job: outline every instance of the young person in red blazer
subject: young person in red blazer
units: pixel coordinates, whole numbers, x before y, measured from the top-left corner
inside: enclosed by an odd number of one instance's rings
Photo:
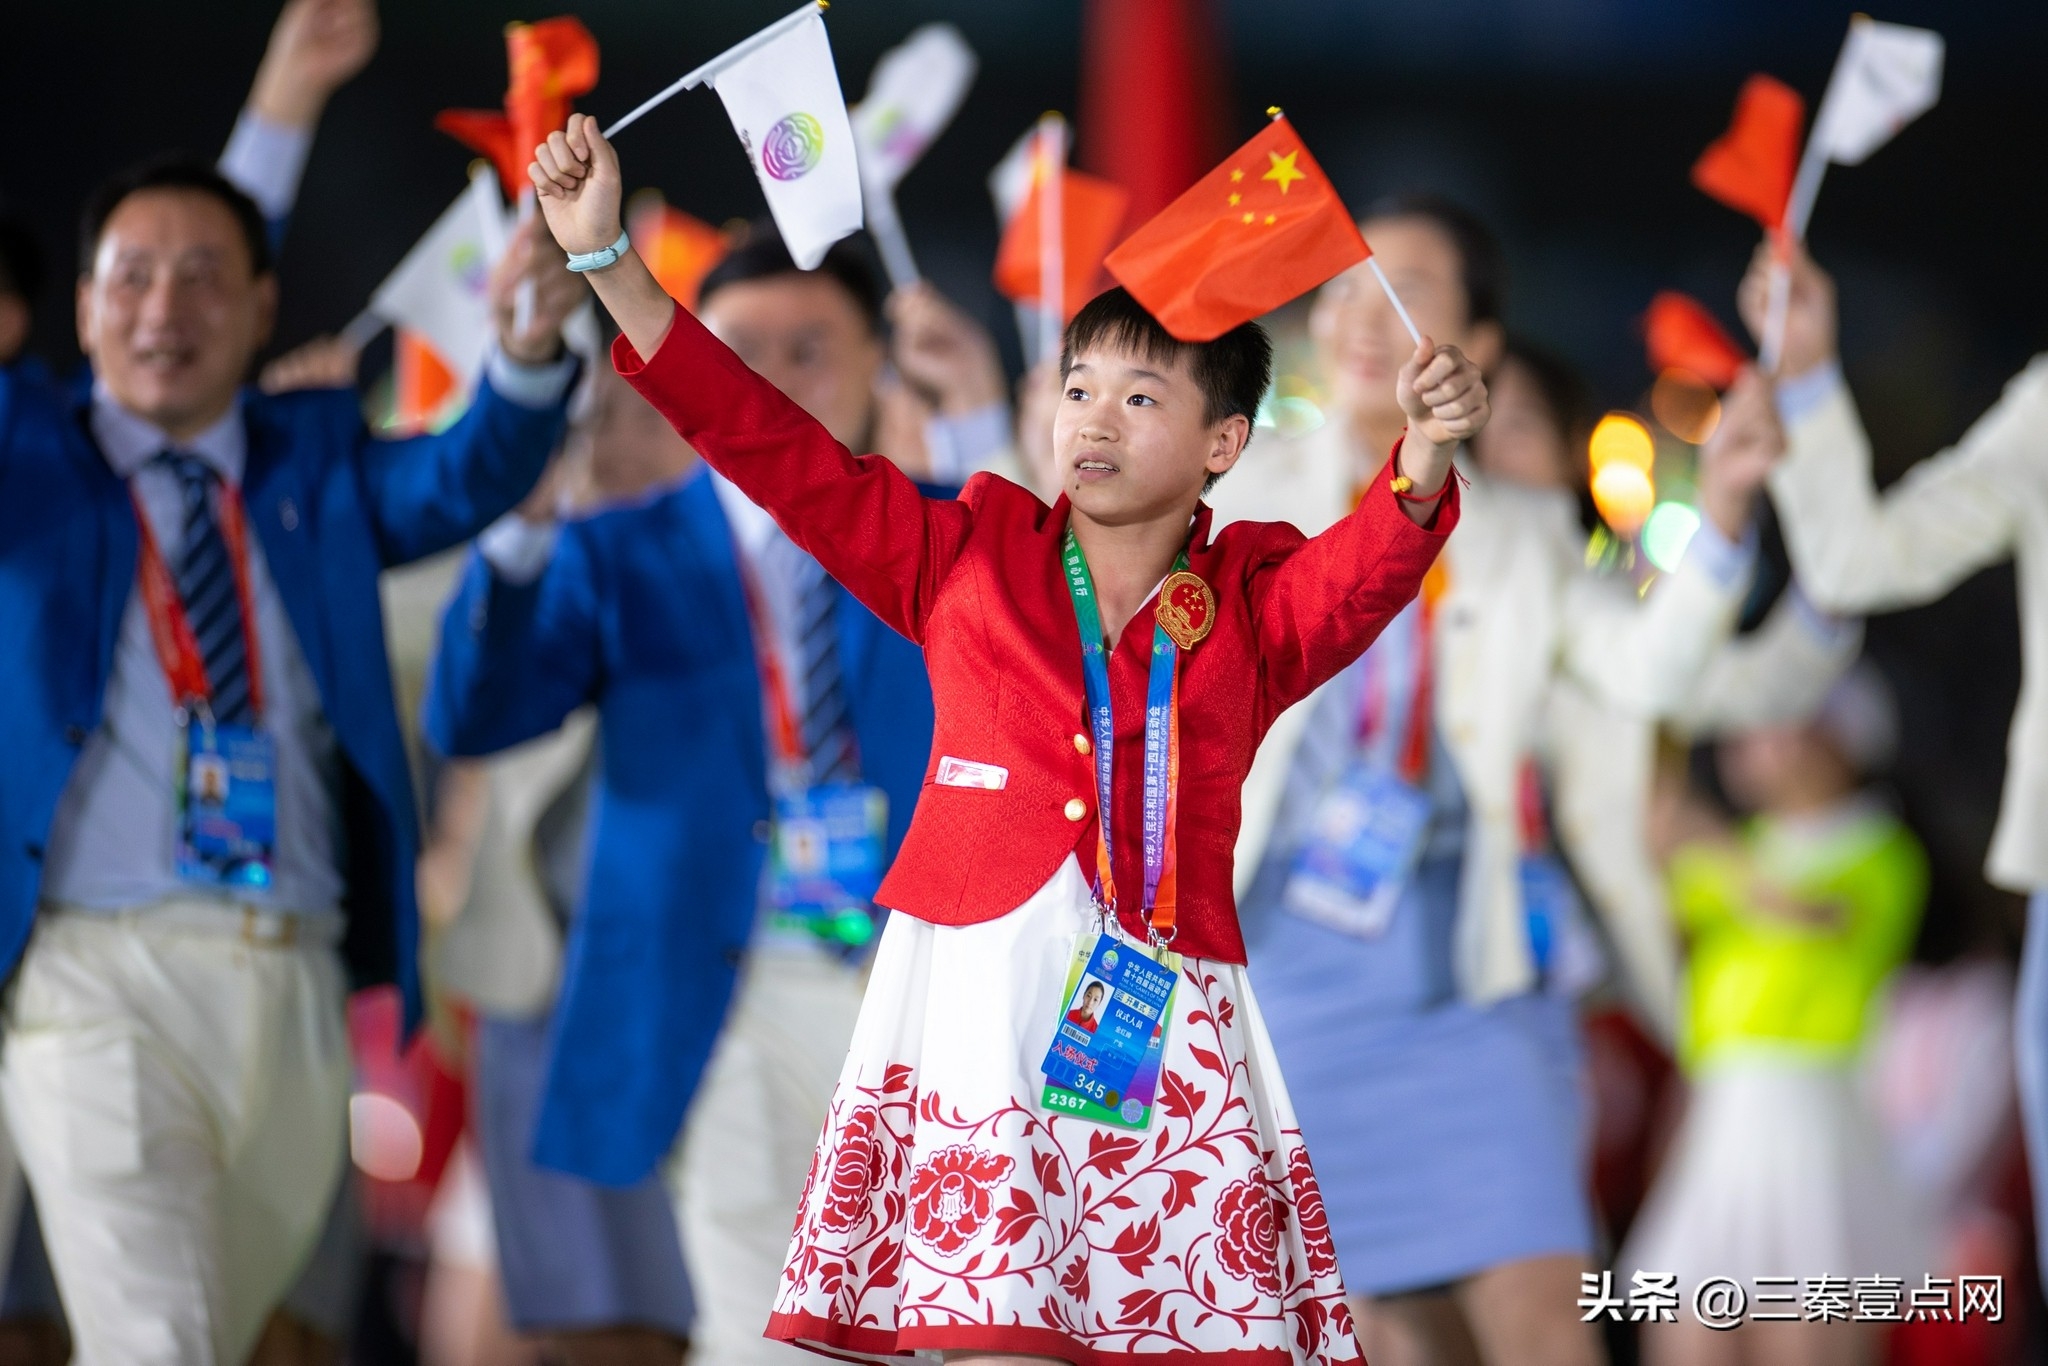
[[[976,476],[956,501],[928,500],[884,459],[853,456],[671,301],[629,249],[588,276],[623,331],[614,362],[706,460],[743,489],[881,619],[925,648],[938,716],[924,795],[878,901],[903,913],[891,918],[799,1215],[769,1336],[856,1360],[918,1350],[985,1364],[1033,1357],[1096,1364],[1172,1351],[1188,1362],[1295,1363],[1359,1360],[1314,1177],[1248,984],[1230,884],[1240,788],[1260,739],[1278,714],[1354,659],[1412,597],[1458,517],[1450,454],[1488,414],[1479,372],[1454,349],[1420,345],[1398,380],[1411,428],[1355,513],[1313,540],[1282,524],[1238,523],[1211,540],[1202,491],[1238,461],[1270,377],[1271,343],[1254,323],[1202,345],[1178,342],[1120,289],[1094,300],[1068,327],[1054,443],[1065,493],[1052,508],[1000,477]],[[1089,952],[1090,974],[1124,972],[1104,1021],[1138,992],[1136,959],[1165,967],[1173,989],[1151,1030],[1130,1033],[1146,1058],[1103,1096],[1050,1084],[1049,1054]],[[573,254],[600,253],[620,241],[618,161],[591,121],[579,116],[538,150],[530,172],[555,240]],[[1111,737],[1108,773],[1100,773],[1097,734]],[[1106,835],[1096,795],[1111,792]]]

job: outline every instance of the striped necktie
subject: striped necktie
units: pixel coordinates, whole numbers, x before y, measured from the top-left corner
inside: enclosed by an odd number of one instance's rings
[[[773,543],[784,564],[794,612],[791,627],[795,656],[792,662],[803,700],[798,735],[810,764],[811,781],[816,784],[857,781],[858,765],[840,668],[835,607],[837,590],[821,566],[778,531]]]
[[[167,450],[154,458],[177,476],[184,509],[183,539],[172,575],[210,687],[212,716],[218,724],[254,725],[246,644],[236,572],[214,511],[213,493],[219,482],[210,465],[189,454]]]

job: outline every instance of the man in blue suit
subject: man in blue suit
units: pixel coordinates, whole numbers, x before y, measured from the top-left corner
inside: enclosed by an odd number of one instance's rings
[[[868,915],[787,914],[764,867],[780,837],[776,797],[806,783],[868,784],[886,796],[886,825],[874,851],[884,867],[909,823],[929,750],[933,711],[921,654],[846,595],[730,484],[703,468],[636,504],[557,524],[544,503],[487,531],[447,614],[427,702],[428,737],[453,755],[492,753],[552,730],[577,706],[597,705],[600,736],[587,883],[572,931],[533,1135],[517,1136],[541,1164],[612,1186],[646,1182],[688,1135],[665,1174],[679,1201],[685,1252],[700,1311],[691,1342],[704,1359],[737,1365],[800,1355],[761,1338],[808,1165],[853,1027],[872,922]],[[798,272],[773,229],[757,228],[704,280],[698,314],[847,443],[873,450],[885,360],[877,285],[860,254],[842,242],[815,272]],[[931,393],[940,412],[977,418],[884,450],[915,467],[918,447],[974,448],[978,428],[1005,431],[1005,414],[979,413],[974,398],[1001,397],[991,347],[973,393]],[[512,1175],[491,1171],[514,1320],[533,1321],[517,1283],[521,1235]],[[914,328],[927,350],[981,357],[971,322],[952,314]],[[610,369],[596,378],[596,401],[654,414]],[[602,1250],[559,1249],[587,1271]]]
[[[0,963],[14,974],[0,1047],[0,1097],[32,1188],[82,1361],[240,1363],[312,1246],[344,1162],[347,1085],[341,947],[359,977],[396,975],[417,1010],[413,870],[418,829],[383,648],[376,576],[385,568],[460,542],[521,498],[556,443],[574,363],[561,356],[558,325],[582,293],[533,232],[521,238],[501,274],[501,348],[469,414],[446,434],[399,443],[371,440],[349,393],[247,394],[242,382],[275,317],[276,287],[262,210],[209,166],[168,160],[122,174],[96,194],[84,217],[77,319],[95,384],[77,399],[0,374],[0,689],[0,753]],[[535,280],[532,325],[515,335],[509,325],[513,274]]]

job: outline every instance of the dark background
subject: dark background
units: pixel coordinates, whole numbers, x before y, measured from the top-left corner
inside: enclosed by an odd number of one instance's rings
[[[1647,380],[1634,321],[1656,288],[1683,287],[1732,320],[1731,291],[1757,237],[1751,224],[1689,188],[1688,164],[1725,125],[1736,87],[1751,70],[1771,71],[1817,102],[1848,20],[1850,5],[1775,0],[1222,0],[1229,78],[1218,91],[1235,134],[1249,135],[1267,104],[1282,103],[1354,206],[1395,187],[1439,187],[1480,208],[1507,237],[1514,273],[1509,319],[1583,364],[1606,405],[1637,406]],[[1812,247],[1842,282],[1845,357],[1887,480],[1958,434],[2048,337],[2048,271],[2042,270],[2043,148],[2048,146],[2048,4],[2033,0],[1962,4],[1915,0],[1883,7],[1875,17],[1939,28],[1949,41],[1942,103],[1861,167],[1831,169],[1812,224]],[[72,274],[75,207],[95,179],[124,162],[173,146],[212,154],[226,138],[276,11],[262,2],[9,5],[0,18],[0,102],[11,136],[0,200],[41,232],[60,283]],[[378,58],[328,109],[285,252],[282,345],[340,326],[459,188],[471,154],[429,126],[440,107],[497,105],[506,80],[501,24],[558,12],[483,0],[386,0]],[[2019,666],[2012,578],[2004,568],[1977,577],[1939,606],[1874,621],[1869,646],[1900,692],[1907,723],[1897,787],[1935,857],[1938,884],[1923,948],[1933,957],[2011,942],[2017,908],[1984,887],[1977,872],[1992,823]],[[846,91],[857,97],[875,58],[921,21],[946,18],[963,28],[984,66],[961,117],[904,184],[901,207],[926,272],[991,324],[1015,363],[1014,327],[986,281],[998,233],[984,182],[989,167],[1042,109],[1075,109],[1081,26],[1080,0],[837,0],[828,21]],[[603,46],[603,80],[582,107],[607,120],[791,6],[787,0],[591,0],[575,9]],[[628,177],[711,222],[761,212],[759,193],[715,96],[693,91],[621,136]],[[65,284],[44,300],[36,347],[59,364],[74,357]]]

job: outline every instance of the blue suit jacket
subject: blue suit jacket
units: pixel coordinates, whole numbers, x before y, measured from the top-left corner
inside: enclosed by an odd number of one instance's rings
[[[460,543],[509,508],[534,484],[560,434],[564,407],[530,410],[495,395],[485,383],[466,417],[443,434],[394,442],[370,437],[352,390],[309,391],[270,398],[250,392],[241,402],[249,442],[242,491],[249,519],[311,671],[343,761],[339,806],[347,834],[347,955],[358,981],[398,979],[412,1020],[418,1019],[414,867],[420,835],[386,658],[378,583],[379,572]],[[91,439],[82,393],[0,370],[0,642],[0,880],[0,971],[11,971],[30,933],[40,890],[43,850],[58,802],[83,743],[99,723],[120,623],[136,577],[137,527],[129,495]]]
[[[509,586],[475,553],[448,611],[426,701],[427,735],[447,754],[481,756],[546,733],[586,701],[599,706],[601,749],[585,900],[573,922],[533,1156],[539,1163],[606,1184],[629,1185],[649,1173],[673,1143],[721,1024],[755,922],[769,811],[761,685],[731,531],[704,470],[647,501],[566,524],[546,572],[533,585]],[[836,606],[843,676],[866,779],[888,792],[890,856],[903,836],[922,785],[934,718],[922,653],[843,594]]]

